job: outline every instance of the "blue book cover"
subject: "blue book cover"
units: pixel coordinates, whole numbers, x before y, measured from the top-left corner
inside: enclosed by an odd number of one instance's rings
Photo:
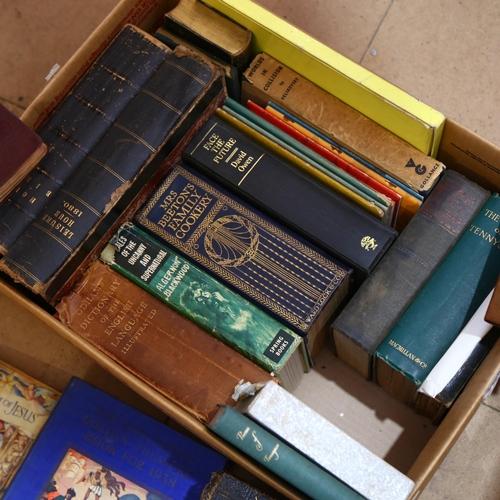
[[[199,499],[204,488],[209,483],[212,473],[225,467],[226,457],[198,443],[79,379],[73,377],[5,495],[3,500],[32,499],[87,499],[156,500]]]

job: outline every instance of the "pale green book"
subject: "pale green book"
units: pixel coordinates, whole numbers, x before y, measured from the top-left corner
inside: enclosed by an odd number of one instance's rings
[[[295,388],[304,372],[309,370],[305,348],[301,337],[256,306],[212,277],[207,273],[132,224],[128,223],[121,227],[101,254],[101,260],[195,323],[263,368],[277,376],[288,391]]]

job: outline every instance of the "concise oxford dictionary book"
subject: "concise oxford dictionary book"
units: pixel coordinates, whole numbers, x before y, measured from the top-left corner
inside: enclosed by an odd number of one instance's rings
[[[36,166],[40,162],[47,152],[47,146],[42,140],[40,136],[31,129],[9,110],[4,106],[0,104],[0,204],[4,202],[10,194],[16,187]]]
[[[6,500],[54,498],[117,498],[139,500],[198,500],[205,486],[210,480],[212,473],[224,467],[227,461],[224,456],[142,413],[79,379],[72,378],[5,496]]]
[[[500,239],[498,235],[500,228],[500,196],[494,193],[483,206],[465,232],[410,305],[379,347],[375,353],[375,375],[380,385],[399,400],[410,403],[417,389],[449,347],[493,288],[500,270]]]
[[[302,338],[262,310],[189,261],[132,224],[128,223],[121,227],[101,254],[101,259],[117,271],[178,312],[198,325],[209,333],[279,378],[287,390],[293,390],[298,385],[303,373],[309,369],[309,365]]]
[[[217,93],[224,92],[221,70],[181,46],[167,55],[161,65],[79,166],[68,179],[65,184],[11,248],[0,264],[0,268],[16,280],[44,297],[55,276],[92,234],[104,216],[108,214],[141,173],[154,167],[152,175],[193,124],[206,107],[205,96],[210,103]]]
[[[224,471],[219,471],[214,473],[202,493],[200,500],[274,500],[269,496],[261,492],[241,479],[239,479]]]
[[[333,336],[338,356],[368,379],[372,377],[373,354],[421,289],[461,236],[489,197],[489,192],[450,169],[444,176],[383,258],[372,274],[367,279],[332,324]]]
[[[446,168],[442,163],[424,154],[386,129],[357,111],[265,53],[256,56],[244,74],[242,85],[242,102],[250,99],[261,105],[273,101],[333,138],[337,142],[373,164],[378,168],[394,177],[412,189],[425,196],[429,193]]]
[[[250,31],[197,0],[181,0],[177,6],[165,14],[164,27],[168,30],[187,40],[197,47],[242,71],[248,64],[250,60],[250,44],[253,36]]]
[[[215,415],[218,403],[236,404],[232,397],[235,387],[242,379],[254,382],[274,379],[270,374],[214,337],[198,326],[102,262],[96,261],[71,293],[66,296],[57,307],[57,314],[61,322],[130,372],[172,401],[198,420],[205,423]]]
[[[326,342],[332,317],[347,295],[349,290],[351,269],[340,263],[201,174],[186,165],[180,164],[175,166],[134,219],[136,224],[199,265],[275,317],[286,326],[305,338],[313,358]]]
[[[345,500],[359,500],[363,498],[340,480],[327,472],[290,446],[279,437],[274,435],[252,420],[230,406],[221,405],[220,410],[208,425],[215,433],[255,460],[259,463],[290,483],[314,500],[323,500],[331,498],[337,498]]]
[[[215,117],[208,120],[185,149],[183,153],[184,160],[217,182],[255,206],[321,249],[354,269],[354,278],[356,287],[365,279],[397,236],[396,231],[299,170],[289,165],[247,137],[219,119]]]
[[[0,252],[5,254],[22,234],[75,170],[79,166],[125,108],[154,73],[170,50],[150,35],[131,25],[126,25],[89,69],[85,75],[37,132],[49,148],[47,155],[10,197],[0,209]]]
[[[0,495],[2,499],[6,490],[26,456],[35,440],[58,402],[60,394],[55,390],[12,366],[0,360]]]
[[[495,286],[492,297],[485,314],[485,321],[497,326],[500,327],[500,274]]]
[[[291,394],[274,383],[267,383],[255,388],[255,395],[240,400],[235,409],[248,417],[301,453],[367,499],[372,500],[406,500],[414,488],[414,482],[402,473],[374,454]]]

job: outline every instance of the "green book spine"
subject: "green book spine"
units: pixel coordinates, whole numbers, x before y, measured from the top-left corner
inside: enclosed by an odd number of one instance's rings
[[[493,194],[473,220],[469,227],[393,328],[377,350],[375,356],[386,363],[393,369],[400,372],[416,386],[420,385],[451,344],[492,289],[500,270],[500,195]]]
[[[101,255],[101,259],[113,268],[192,321],[266,370],[278,374],[302,342],[301,337],[282,325],[276,320],[218,281],[132,224],[128,223],[121,227]]]
[[[209,425],[214,432],[279,476],[315,500],[335,499],[351,500],[364,498],[343,483],[334,476],[329,474],[281,440],[233,408],[222,405],[220,409]]]

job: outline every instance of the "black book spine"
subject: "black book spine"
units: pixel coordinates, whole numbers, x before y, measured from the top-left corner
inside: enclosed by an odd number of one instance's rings
[[[284,162],[245,136],[217,118],[212,118],[202,128],[183,152],[184,160],[275,219],[309,241],[354,269],[355,284],[360,284],[372,270],[397,236],[395,231],[303,173]]]
[[[41,294],[57,271],[71,256],[92,232],[104,215],[110,211],[133,181],[166,143],[189,113],[190,107],[208,91],[215,79],[213,70],[199,59],[182,50],[172,52],[97,144],[82,164],[71,176],[57,194],[13,246],[0,264],[0,268],[19,281]]]
[[[65,98],[38,133],[49,149],[47,155],[0,208],[0,253],[6,253],[81,163],[95,145],[100,140],[120,114],[154,73],[170,50],[139,29],[127,24],[91,67],[81,81]]]

